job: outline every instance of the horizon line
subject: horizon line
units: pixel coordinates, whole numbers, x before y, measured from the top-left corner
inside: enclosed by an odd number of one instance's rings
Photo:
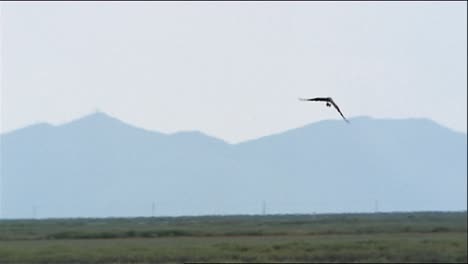
[[[79,121],[88,118],[98,115],[102,115],[110,119],[115,120],[133,128],[148,131],[146,132],[158,133],[170,136],[186,132],[200,133],[206,136],[214,138],[225,142],[225,143],[234,145],[275,135],[284,133],[293,130],[324,122],[342,122],[342,119],[323,119],[311,122],[295,127],[289,128],[269,134],[245,139],[237,142],[231,142],[221,137],[215,136],[205,132],[205,131],[195,129],[193,130],[179,130],[169,133],[162,132],[157,130],[153,130],[142,127],[136,126],[97,108],[92,111],[83,115],[58,124],[53,124],[46,121],[31,123],[31,124],[5,131],[0,132],[0,137],[33,127],[38,126],[47,126],[55,128],[68,125]],[[430,121],[453,132],[467,135],[467,131],[459,131],[444,125],[428,117],[407,117],[403,118],[391,117],[375,117],[367,115],[360,115],[347,118],[350,120],[363,119],[386,120],[396,121],[399,120],[425,120]]]

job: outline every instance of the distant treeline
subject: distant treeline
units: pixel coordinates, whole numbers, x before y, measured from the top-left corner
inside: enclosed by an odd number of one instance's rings
[[[415,213],[385,213],[363,214],[333,214],[311,215],[263,215],[206,216],[192,217],[105,218],[52,219],[36,220],[0,220],[0,240],[35,239],[98,239],[127,238],[187,237],[234,236],[250,236],[309,235],[400,233],[467,232],[467,212],[417,212]]]

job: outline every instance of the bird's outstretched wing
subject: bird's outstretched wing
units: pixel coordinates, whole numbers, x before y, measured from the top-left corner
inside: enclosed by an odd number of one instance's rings
[[[332,99],[328,101],[333,104],[333,105],[340,114],[344,120],[348,123],[350,123],[350,121],[348,121],[342,113],[337,104],[336,104]]]
[[[299,100],[304,101],[329,101],[330,99],[331,98],[317,97],[315,98],[308,98],[310,99],[304,98],[299,98]]]

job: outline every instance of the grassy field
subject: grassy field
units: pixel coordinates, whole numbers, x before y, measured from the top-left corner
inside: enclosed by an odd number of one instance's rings
[[[418,213],[339,214],[321,215],[223,216],[136,218],[18,220],[0,220],[0,263],[146,263],[219,262],[428,262],[467,262],[467,212],[450,213],[422,212]]]

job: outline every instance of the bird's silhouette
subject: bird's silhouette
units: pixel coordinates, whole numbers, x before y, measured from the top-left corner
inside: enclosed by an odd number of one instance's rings
[[[326,102],[326,106],[329,107],[332,105],[333,105],[340,114],[344,120],[348,123],[350,123],[349,122],[342,113],[338,106],[333,100],[331,97],[317,97],[315,98],[311,98],[307,99],[303,98],[299,98],[299,100],[304,101],[319,101]]]

